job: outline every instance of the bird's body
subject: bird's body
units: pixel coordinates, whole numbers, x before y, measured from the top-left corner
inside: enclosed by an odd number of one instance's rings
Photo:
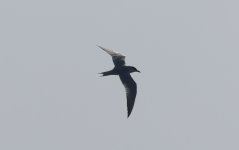
[[[112,70],[100,73],[101,75],[102,73],[102,76],[114,75],[118,75],[127,73],[131,73],[134,72],[134,69],[131,68],[135,68],[131,66],[127,66],[123,65],[125,66],[117,67],[113,68]]]
[[[126,90],[127,103],[128,113],[128,117],[129,117],[132,111],[134,105],[137,92],[137,85],[133,79],[130,75],[130,73],[135,72],[140,72],[135,67],[131,66],[126,66],[125,63],[125,56],[119,53],[112,50],[107,49],[100,46],[99,47],[110,55],[111,55],[115,66],[112,70],[100,73],[103,76],[115,75],[119,75],[120,79],[124,86]]]

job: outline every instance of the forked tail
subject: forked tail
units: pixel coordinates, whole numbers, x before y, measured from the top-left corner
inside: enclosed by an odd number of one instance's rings
[[[105,72],[98,73],[103,75],[102,76],[114,75],[112,73],[112,71],[107,71]]]

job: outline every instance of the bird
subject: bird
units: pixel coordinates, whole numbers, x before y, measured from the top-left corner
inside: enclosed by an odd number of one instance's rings
[[[130,115],[133,109],[136,97],[137,91],[137,85],[136,83],[131,76],[130,73],[136,72],[140,72],[139,73],[141,72],[134,67],[132,66],[127,66],[125,62],[125,58],[126,56],[118,52],[114,51],[110,49],[105,48],[101,46],[97,45],[98,47],[107,53],[111,56],[114,64],[114,68],[111,70],[99,73],[100,74],[102,74],[102,78],[104,76],[114,75],[118,75],[121,81],[124,86],[126,92],[127,106],[127,117],[129,118]]]

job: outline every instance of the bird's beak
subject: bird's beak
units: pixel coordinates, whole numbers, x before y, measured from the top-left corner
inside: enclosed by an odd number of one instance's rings
[[[137,70],[137,72],[141,73],[141,72]]]

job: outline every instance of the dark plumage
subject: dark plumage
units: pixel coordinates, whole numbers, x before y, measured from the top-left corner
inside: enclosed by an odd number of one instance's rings
[[[126,66],[125,63],[125,56],[119,53],[109,49],[104,48],[100,46],[97,47],[99,47],[110,55],[112,56],[113,62],[115,66],[112,70],[100,73],[102,76],[115,75],[119,75],[120,79],[124,86],[126,90],[127,103],[128,117],[129,117],[132,111],[134,105],[137,92],[137,85],[136,83],[131,76],[130,73],[135,72],[140,72],[135,67],[131,66]]]

